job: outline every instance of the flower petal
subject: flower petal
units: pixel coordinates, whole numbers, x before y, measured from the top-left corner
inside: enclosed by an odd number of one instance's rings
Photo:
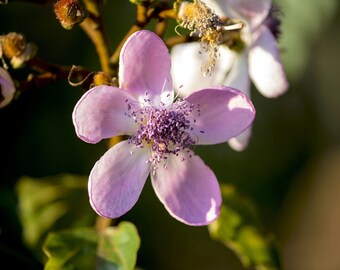
[[[12,79],[9,73],[4,69],[0,67],[0,108],[2,108],[9,104],[12,100],[14,96],[15,91],[15,87]]]
[[[238,135],[249,126],[250,126],[255,116],[255,110],[249,98],[239,90],[227,87],[220,87],[201,90],[192,94],[185,99],[193,104],[199,104],[199,110],[193,110],[190,117],[192,118],[191,123],[193,129],[190,133],[192,138],[197,138],[197,144],[215,144],[224,142]]]
[[[116,218],[124,214],[134,206],[140,195],[150,170],[149,165],[146,163],[149,157],[149,152],[145,149],[138,149],[126,141],[122,141],[108,150],[95,165],[90,174],[88,188],[91,206],[99,215],[111,218]],[[130,151],[133,151],[131,155]]]
[[[207,54],[204,52],[200,53],[200,44],[196,41],[191,43],[181,44],[173,47],[171,51],[172,69],[172,75],[176,91],[178,92],[181,97],[186,96],[200,89],[216,85],[222,85],[225,76],[230,68],[232,56],[229,49],[224,46],[220,46],[219,53],[220,51],[220,56],[212,73],[211,76],[203,76],[201,69],[202,64],[207,61]]]
[[[269,13],[272,4],[272,0],[224,0],[226,3],[224,9],[229,10],[229,15],[236,18],[246,21],[249,25],[252,30],[253,30],[260,26],[263,21],[265,20]]]
[[[236,137],[232,138],[229,140],[228,141],[229,146],[236,151],[243,151],[248,145],[251,137],[252,129],[253,128],[249,127],[248,128],[241,133],[241,134]]]
[[[152,184],[158,197],[168,211],[173,217],[186,224],[196,226],[207,225],[218,217],[222,200],[219,185],[215,175],[209,167],[197,156],[191,151],[182,151],[178,156],[170,155],[167,160],[167,167],[158,167],[154,175],[151,175]],[[182,161],[183,156],[185,160]]]
[[[173,91],[172,82],[170,74],[171,64],[169,52],[163,41],[153,32],[146,30],[142,30],[131,35],[123,46],[120,57],[120,66],[119,73],[120,85],[122,88],[130,90],[138,98],[144,96],[146,92],[149,94],[152,100],[157,99],[156,102],[160,102],[160,96],[163,91]]]
[[[248,61],[248,56],[247,52],[237,53],[236,52],[232,55],[234,55],[232,67],[229,73],[224,82],[224,85],[227,86],[237,89],[241,90],[244,93],[249,97],[250,97],[250,85]]]
[[[235,13],[232,11],[228,0],[204,0],[204,3],[211,9],[220,17],[224,17],[226,16],[231,17],[235,17]]]
[[[128,105],[126,100],[130,100],[135,101],[134,97],[130,95],[127,91],[114,87],[103,85],[92,88],[86,92],[78,102],[75,107],[73,113],[73,122],[76,130],[77,136],[86,142],[91,143],[96,143],[103,139],[112,137],[118,135],[128,134],[136,130],[135,122],[125,114],[127,111]]]
[[[258,38],[254,42],[249,54],[249,67],[250,76],[257,89],[266,97],[270,98],[279,96],[286,92],[289,86],[281,60],[277,46],[275,38],[267,27],[262,26],[258,33],[259,34]]]

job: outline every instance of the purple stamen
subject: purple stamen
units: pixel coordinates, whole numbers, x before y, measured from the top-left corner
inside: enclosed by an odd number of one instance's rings
[[[191,104],[184,100],[179,100],[171,105],[170,107],[163,107],[159,108],[148,106],[144,107],[132,112],[131,115],[139,125],[136,135],[130,136],[129,143],[133,143],[137,148],[142,148],[146,145],[149,145],[152,151],[152,154],[149,162],[154,165],[155,170],[156,164],[166,159],[168,154],[173,154],[177,156],[181,150],[188,148],[196,143],[196,141],[192,139],[187,131],[193,129],[190,125],[190,120],[188,117],[194,110],[199,112],[199,108],[198,104]],[[132,106],[128,103],[128,111]]]

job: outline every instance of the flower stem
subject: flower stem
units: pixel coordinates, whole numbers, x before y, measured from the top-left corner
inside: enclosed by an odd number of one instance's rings
[[[144,28],[154,18],[160,20],[156,28],[156,33],[162,37],[166,30],[167,23],[167,19],[172,18],[176,18],[176,15],[172,8],[167,5],[159,6],[150,8],[148,3],[141,5],[137,5],[137,14],[135,23],[126,34],[112,55],[110,59],[111,63],[116,67],[117,67],[119,60],[120,52],[124,44],[129,37],[134,33]]]
[[[170,48],[178,44],[179,44],[187,42],[195,41],[195,38],[187,35],[183,36],[174,36],[169,38],[165,40],[165,44],[166,44],[168,48]]]
[[[83,21],[80,25],[81,27],[91,40],[95,46],[99,59],[102,69],[105,72],[112,75],[113,74],[113,70],[112,66],[110,62],[110,49],[108,39],[105,32],[103,23],[101,17],[98,1],[92,0],[84,0],[85,5],[90,14],[90,16]]]
[[[49,63],[37,57],[34,57],[25,64],[34,71],[35,71],[39,74],[33,73],[29,74],[26,80],[20,81],[17,87],[17,91],[24,92],[28,90],[33,89],[39,88],[52,82],[54,82],[59,79],[65,79],[70,77],[71,70],[75,70],[73,71],[72,76],[75,80],[80,81],[87,77],[90,72],[86,70],[81,67],[77,67],[77,69],[72,68],[74,67],[68,66],[58,65]]]
[[[112,221],[111,219],[100,216],[98,216],[96,220],[95,227],[96,231],[99,232],[103,232],[106,228],[110,226]]]
[[[110,58],[111,63],[115,66],[117,66],[119,61],[120,52],[127,39],[134,33],[142,29],[147,25],[151,18],[148,18],[147,14],[148,8],[147,6],[141,5],[137,5],[137,16],[135,24],[129,30],[121,41],[116,49]]]

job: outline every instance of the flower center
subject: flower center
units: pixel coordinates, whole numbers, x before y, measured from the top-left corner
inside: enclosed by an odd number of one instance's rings
[[[188,131],[193,129],[190,124],[190,119],[188,116],[195,110],[199,110],[198,104],[191,104],[184,100],[180,100],[167,107],[163,106],[159,108],[148,106],[143,107],[136,111],[132,110],[132,105],[128,104],[128,108],[129,112],[128,116],[133,117],[135,121],[139,126],[136,134],[129,137],[128,142],[134,144],[139,148],[144,148],[145,145],[149,145],[152,151],[152,152],[149,162],[153,165],[154,169],[158,163],[167,158],[168,154],[178,155],[181,150],[188,148],[196,143],[189,135]]]

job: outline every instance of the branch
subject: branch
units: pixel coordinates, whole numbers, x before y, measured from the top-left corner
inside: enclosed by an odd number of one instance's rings
[[[113,74],[113,70],[112,66],[110,62],[110,52],[108,39],[105,32],[103,23],[100,14],[99,6],[99,2],[94,0],[84,0],[85,5],[90,14],[90,16],[83,21],[80,25],[81,27],[88,36],[92,42],[95,46],[100,62],[102,70],[109,74]]]

